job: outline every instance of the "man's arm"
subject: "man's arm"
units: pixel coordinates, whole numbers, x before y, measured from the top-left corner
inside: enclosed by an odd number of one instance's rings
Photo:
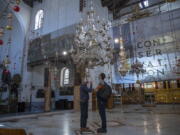
[[[100,84],[96,87],[96,89],[94,90],[98,91],[104,88],[104,85]]]
[[[92,84],[91,82],[90,87],[89,89],[86,85],[85,90],[88,92],[92,92],[93,88],[92,90]]]

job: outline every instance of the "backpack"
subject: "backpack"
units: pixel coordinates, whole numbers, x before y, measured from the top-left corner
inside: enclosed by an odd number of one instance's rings
[[[98,91],[97,95],[101,98],[104,99],[108,99],[112,94],[112,90],[110,86],[106,83],[104,84],[104,88]]]

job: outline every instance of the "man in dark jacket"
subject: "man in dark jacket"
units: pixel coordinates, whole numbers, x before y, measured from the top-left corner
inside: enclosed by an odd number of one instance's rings
[[[102,124],[101,122],[101,128],[97,129],[97,132],[100,133],[105,133],[107,132],[106,117],[106,109],[107,99],[100,98],[102,97],[99,95],[99,91],[103,90],[106,83],[104,80],[106,76],[104,75],[106,74],[102,73],[99,75],[99,84],[97,88],[96,87],[97,93],[97,101],[98,105],[99,113],[101,120]]]
[[[90,132],[90,131],[87,127],[88,111],[88,106],[89,96],[89,92],[92,92],[92,83],[90,83],[90,87],[89,89],[87,85],[88,83],[89,82],[85,81],[81,84],[80,89],[80,104],[81,116],[80,120],[81,118],[80,122],[81,132]]]

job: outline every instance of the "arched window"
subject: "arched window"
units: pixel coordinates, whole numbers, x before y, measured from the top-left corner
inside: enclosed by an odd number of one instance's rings
[[[64,85],[65,85],[69,84],[69,69],[66,68],[64,72]]]
[[[38,10],[35,17],[35,25],[34,30],[40,29],[42,27],[44,16],[44,12],[41,8],[41,10]]]
[[[70,70],[68,68],[64,67],[61,71],[61,86],[68,85],[70,82]]]
[[[79,3],[80,4],[79,7],[80,5],[79,9],[81,13],[86,6],[86,2],[87,4],[86,0],[80,0]]]
[[[142,8],[145,8],[149,6],[149,0],[141,0],[140,4],[139,2],[139,6],[142,10]]]

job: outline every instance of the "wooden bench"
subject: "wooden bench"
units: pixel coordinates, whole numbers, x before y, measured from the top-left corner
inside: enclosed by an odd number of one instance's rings
[[[12,129],[0,128],[0,135],[27,135],[24,129]]]

